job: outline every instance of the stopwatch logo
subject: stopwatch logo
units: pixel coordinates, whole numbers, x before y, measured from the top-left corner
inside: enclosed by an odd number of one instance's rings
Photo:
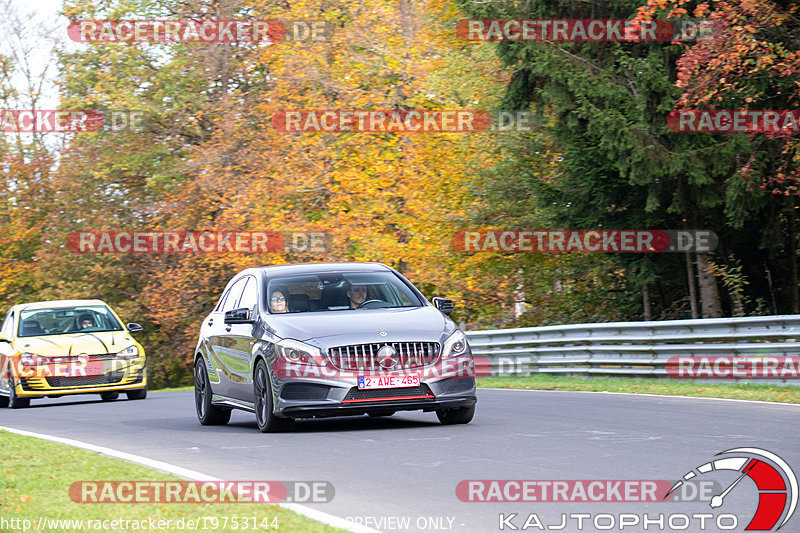
[[[774,453],[758,448],[745,447],[732,449],[716,454],[727,456],[701,465],[684,475],[682,480],[677,481],[666,495],[668,496],[686,481],[713,471],[731,470],[741,473],[735,481],[719,494],[712,497],[710,505],[713,509],[723,505],[725,497],[747,476],[756,484],[758,491],[758,506],[752,519],[745,529],[747,531],[778,531],[790,520],[798,505],[798,483],[796,475],[785,461]]]

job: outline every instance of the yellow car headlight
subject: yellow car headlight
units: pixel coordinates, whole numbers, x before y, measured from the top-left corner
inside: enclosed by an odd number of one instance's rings
[[[133,358],[138,356],[139,352],[138,348],[134,345],[132,345],[114,354],[118,357],[127,358]]]

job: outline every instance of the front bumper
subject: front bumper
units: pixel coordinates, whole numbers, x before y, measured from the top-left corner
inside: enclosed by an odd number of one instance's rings
[[[147,381],[145,359],[143,357],[127,361],[117,361],[113,364],[107,364],[104,372],[93,375],[70,377],[54,375],[48,375],[43,372],[33,371],[27,376],[21,373],[15,378],[17,396],[29,398],[75,394],[98,393],[141,389],[147,387]]]
[[[325,417],[354,415],[391,412],[405,410],[416,410],[431,411],[474,406],[477,400],[474,378],[458,378],[441,379],[429,382],[423,382],[417,387],[361,390],[353,383],[343,383],[339,380],[325,383],[294,380],[284,384],[277,390],[276,413],[280,416],[294,418]]]

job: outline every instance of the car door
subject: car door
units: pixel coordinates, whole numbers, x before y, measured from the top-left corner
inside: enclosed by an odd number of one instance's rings
[[[226,325],[226,334],[232,347],[231,356],[237,359],[235,366],[236,376],[231,388],[232,396],[238,399],[253,401],[253,391],[251,378],[252,374],[252,353],[257,340],[254,336],[254,323],[235,323]],[[257,278],[248,275],[246,284],[239,300],[234,309],[248,309],[251,317],[256,318],[258,314],[259,290]]]
[[[224,323],[224,312],[235,309],[240,299],[249,275],[239,279],[232,285],[223,299],[220,306],[209,316],[205,325],[209,348],[211,352],[212,364],[219,383],[213,386],[214,393],[226,396],[234,396],[236,381],[238,374],[235,370],[240,358],[236,356],[230,335],[230,327]],[[209,378],[213,383],[217,379],[209,374]]]

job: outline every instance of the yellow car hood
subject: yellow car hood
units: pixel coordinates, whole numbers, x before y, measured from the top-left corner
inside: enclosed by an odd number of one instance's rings
[[[17,338],[14,346],[17,351],[31,353],[42,356],[61,356],[85,354],[89,355],[106,354],[114,354],[134,344],[134,339],[126,332],[120,331],[112,332],[92,332]]]

